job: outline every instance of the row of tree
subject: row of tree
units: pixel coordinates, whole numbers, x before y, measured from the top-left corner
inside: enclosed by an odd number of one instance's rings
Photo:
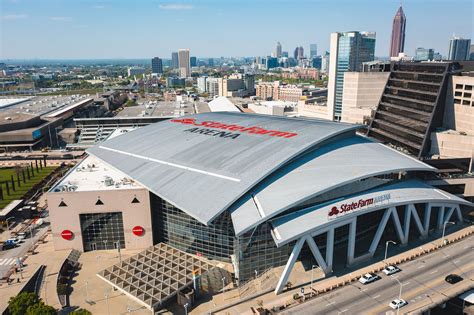
[[[23,292],[15,296],[10,298],[8,305],[8,310],[9,314],[14,315],[54,315],[58,314],[58,310],[51,306],[44,303],[35,293],[27,292]],[[92,313],[85,309],[78,309],[68,313],[71,315],[91,315]]]

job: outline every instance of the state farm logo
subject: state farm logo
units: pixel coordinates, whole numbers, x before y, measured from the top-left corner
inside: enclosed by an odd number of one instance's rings
[[[383,195],[377,196],[373,198],[364,199],[360,199],[360,200],[348,203],[343,204],[338,207],[334,205],[328,213],[328,216],[336,216],[340,214],[344,214],[344,213],[357,210],[368,206],[377,204],[390,199],[390,194],[385,194]]]
[[[327,215],[332,216],[351,211],[370,205],[374,203],[374,198],[370,198],[368,199],[360,199],[359,201],[355,202],[348,203],[342,204],[339,208],[335,206],[331,208],[330,212]]]
[[[192,128],[185,130],[187,132],[196,133],[226,138],[230,138],[234,139],[238,137],[242,133],[245,133],[259,135],[265,135],[273,137],[277,137],[290,138],[297,136],[299,134],[295,133],[273,130],[269,130],[259,127],[254,126],[250,127],[241,126],[236,124],[226,124],[214,121],[210,121],[198,122],[193,118],[183,118],[181,119],[174,119],[170,120],[170,122],[183,124],[197,126],[197,128]],[[213,129],[227,130],[231,132],[219,131]],[[240,133],[232,133],[232,131],[236,131]],[[200,127],[208,127],[206,128],[198,128]]]

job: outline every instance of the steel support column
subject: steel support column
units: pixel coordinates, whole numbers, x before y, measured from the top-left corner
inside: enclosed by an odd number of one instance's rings
[[[330,228],[327,233],[326,250],[326,261],[327,267],[329,272],[332,272],[333,268],[334,245],[334,236],[335,228]]]
[[[326,263],[324,259],[321,254],[321,253],[314,240],[311,236],[306,236],[306,241],[314,257],[318,264],[321,268],[325,274],[328,273],[328,268]]]
[[[282,292],[288,280],[290,274],[292,270],[298,256],[305,241],[306,237],[301,237],[296,243],[292,251],[282,274],[275,289],[275,294],[278,294]]]
[[[356,231],[357,217],[354,217],[349,224],[348,246],[347,253],[347,261],[349,265],[353,263],[354,261],[355,247],[356,235]]]

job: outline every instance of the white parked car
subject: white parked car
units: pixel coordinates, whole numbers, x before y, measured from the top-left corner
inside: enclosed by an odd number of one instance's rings
[[[379,279],[379,276],[375,275],[377,274],[370,273],[366,273],[368,274],[363,275],[359,280],[360,283],[364,284],[368,284]]]
[[[401,271],[397,266],[387,265],[389,266],[387,266],[382,270],[384,274],[389,275],[391,275]]]
[[[396,299],[391,302],[390,302],[389,306],[393,309],[398,309],[408,304],[405,300],[401,299]]]

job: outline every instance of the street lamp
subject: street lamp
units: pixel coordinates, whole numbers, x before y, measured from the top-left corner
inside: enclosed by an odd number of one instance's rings
[[[444,221],[443,228],[443,232],[442,234],[441,245],[445,244],[444,243],[445,231],[447,223],[448,224],[455,224],[455,222],[450,221],[446,221],[445,223]]]
[[[384,262],[386,265],[387,253],[388,249],[388,245],[391,243],[395,245],[397,244],[397,243],[391,240],[387,241],[386,240],[385,254],[384,258]]]
[[[254,270],[255,275],[255,279],[257,279],[258,273],[258,271],[256,270]]]
[[[393,277],[392,275],[392,279],[396,280],[400,286],[399,296],[398,300],[401,300],[402,289],[403,285],[398,279],[397,277]],[[399,314],[399,308],[401,307],[397,307],[397,315]]]
[[[10,217],[6,219],[7,226],[7,230],[9,233],[9,237],[11,237],[11,235],[9,227],[9,220],[12,219],[16,219],[14,217]]]
[[[104,294],[106,300],[107,310],[107,314],[110,315],[109,302],[108,303],[109,292],[106,290]]]
[[[226,277],[224,277],[226,276],[222,277],[222,285],[223,299],[224,297],[225,287],[225,283]]]
[[[316,265],[312,265],[311,270],[311,282],[310,295],[311,299],[313,295],[313,286],[314,272],[314,268],[318,266]]]
[[[185,315],[189,314],[188,313],[188,309],[189,303],[185,303],[184,306],[185,311]]]

